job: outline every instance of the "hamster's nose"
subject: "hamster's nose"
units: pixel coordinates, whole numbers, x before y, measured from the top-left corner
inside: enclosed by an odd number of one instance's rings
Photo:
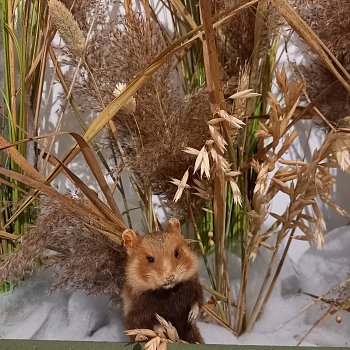
[[[175,277],[175,276],[176,275],[173,274],[169,275],[167,278],[166,276],[166,281],[169,282],[173,282]]]

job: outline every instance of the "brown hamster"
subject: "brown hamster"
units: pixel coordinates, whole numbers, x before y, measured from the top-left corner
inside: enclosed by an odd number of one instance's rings
[[[130,229],[123,232],[123,242],[127,252],[127,259],[125,269],[125,278],[122,293],[123,316],[126,329],[138,329],[143,328],[152,329],[159,324],[155,316],[156,312],[175,326],[181,339],[190,343],[204,343],[195,321],[203,301],[203,292],[197,275],[198,261],[196,255],[189,248],[184,238],[181,234],[179,221],[174,218],[170,220],[166,231],[155,232],[140,236]]]

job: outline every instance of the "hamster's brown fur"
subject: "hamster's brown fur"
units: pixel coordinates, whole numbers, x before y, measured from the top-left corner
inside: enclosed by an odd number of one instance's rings
[[[127,253],[127,260],[125,268],[125,278],[122,290],[122,300],[124,321],[126,329],[138,329],[142,328],[153,329],[159,325],[155,315],[157,313],[175,326],[181,339],[191,343],[204,343],[195,321],[196,317],[203,302],[203,292],[197,275],[198,261],[196,256],[189,248],[180,231],[180,222],[176,219],[170,219],[166,232],[158,232],[147,234],[141,237],[131,230],[126,230],[123,234],[123,240]]]

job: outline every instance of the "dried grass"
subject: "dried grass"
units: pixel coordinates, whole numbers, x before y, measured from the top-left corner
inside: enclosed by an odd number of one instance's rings
[[[71,12],[58,0],[49,0],[48,3],[49,12],[52,20],[60,34],[67,47],[72,54],[78,57],[83,57],[84,54],[85,40],[84,34],[75,20]]]
[[[169,322],[164,319],[160,315],[156,314],[156,317],[160,325],[155,326],[153,330],[145,329],[139,329],[127,330],[126,333],[128,335],[134,337],[136,342],[144,341],[148,341],[144,346],[144,350],[167,350],[167,343],[178,343],[185,344],[188,343],[180,339],[177,331],[175,327]]]
[[[242,120],[248,120],[255,108],[255,100],[247,107],[247,100],[256,96],[249,88],[249,84],[255,84],[260,70],[260,51],[256,50],[251,74],[246,70],[239,81],[238,75],[246,61],[252,57],[254,45],[264,37],[255,20],[255,8],[248,9],[224,24],[218,32],[222,39],[219,50],[230,97],[235,102],[232,111],[226,110],[214,37],[210,9],[208,5],[204,26],[209,50],[205,51],[208,89],[200,89],[191,96],[184,97],[174,79],[173,62],[169,62],[151,76],[137,81],[145,84],[129,89],[124,101],[128,106],[114,115],[115,133],[119,142],[115,150],[122,158],[121,168],[128,168],[136,178],[140,195],[162,194],[169,201],[175,196],[179,203],[171,209],[185,215],[185,208],[190,208],[194,227],[197,223],[192,210],[198,203],[190,194],[195,194],[200,202],[208,204],[206,210],[214,214],[215,233],[209,236],[212,243],[215,238],[218,275],[216,289],[228,294],[217,302],[219,314],[212,311],[211,315],[239,335],[244,331],[244,320],[246,316],[250,329],[270,297],[292,240],[299,239],[315,242],[318,247],[323,244],[323,220],[318,204],[320,199],[342,213],[332,201],[331,192],[334,181],[328,169],[339,166],[348,172],[350,164],[348,123],[346,119],[341,120],[343,129],[330,132],[321,148],[315,151],[311,162],[281,160],[298,136],[293,129],[296,111],[304,85],[300,82],[288,80],[284,70],[276,73],[277,82],[284,99],[283,103],[272,96],[262,102],[272,110],[258,130],[257,151],[252,158],[248,149],[251,127],[243,126]],[[152,62],[168,47],[163,33],[155,21],[129,12],[127,17],[95,27],[85,52],[81,48],[81,41],[85,34],[89,19],[87,15],[98,2],[65,0],[67,7],[72,5],[76,20],[60,7],[55,22],[72,55],[66,64],[77,67],[77,56],[84,59],[74,91],[84,99],[84,107],[103,114],[97,118],[84,136],[89,142],[122,104],[112,102],[119,93],[115,88],[127,85]],[[114,301],[118,299],[118,286],[122,283],[124,251],[100,232],[98,225],[103,218],[112,218],[111,212],[119,214],[118,208],[105,206],[93,193],[86,190],[86,194],[101,215],[90,214],[91,223],[52,201],[23,241],[22,249],[6,258],[0,265],[0,280],[18,279],[30,270],[45,248],[50,248],[57,253],[45,262],[55,270],[57,278],[54,288],[79,288],[95,294],[109,293]],[[231,302],[225,241],[232,226],[226,224],[226,211],[230,215],[241,205],[244,213],[249,211],[249,225],[240,227],[248,231],[242,233],[242,278],[237,302]],[[250,266],[260,249],[272,250],[271,261],[251,314],[247,315],[246,292]],[[279,192],[289,196],[290,204],[281,216],[269,211],[269,205]],[[151,350],[165,343],[157,332],[137,330],[134,335],[156,337],[148,345]],[[241,191],[252,169],[257,174],[253,189]],[[33,188],[55,195],[51,187],[43,185],[45,179],[40,177]],[[329,83],[317,74],[314,91],[310,88],[310,95],[317,96],[320,86],[318,78],[325,86]],[[239,2],[233,1],[216,1],[217,11],[228,8]],[[267,214],[275,218],[275,225],[266,231],[262,228]],[[287,237],[287,245],[276,267],[276,262],[281,243]],[[1,170],[2,174],[13,177],[31,186],[34,182],[22,178]],[[65,167],[66,173],[82,188],[87,187]],[[80,151],[76,147],[62,161],[67,163]],[[234,328],[231,321],[231,304],[236,307]],[[230,214],[225,202],[230,194],[232,201]],[[239,82],[239,92],[232,95],[232,86]],[[116,223],[118,229],[124,225],[118,214]],[[348,57],[339,57],[343,64],[347,65]],[[186,206],[180,197],[186,191]],[[223,312],[222,304],[227,303],[227,314]],[[56,168],[49,177],[49,182],[57,173]],[[339,56],[341,51],[334,45],[333,50]],[[266,97],[269,88],[265,87],[262,99]],[[264,59],[268,70],[270,56]],[[87,145],[79,143],[84,154]],[[101,230],[111,225],[106,221]],[[311,214],[306,214],[305,208],[310,208]],[[32,176],[35,180],[39,175],[33,172]],[[196,228],[197,239],[202,240]],[[169,184],[171,179],[178,187]],[[116,108],[105,109],[111,104]],[[296,228],[301,232],[297,237]]]
[[[241,70],[252,57],[254,48],[254,30],[255,23],[256,7],[246,9],[234,17],[225,22],[218,30],[218,35],[220,39],[218,42],[218,47],[221,63],[224,68],[224,80],[233,82],[238,81],[237,78]],[[218,13],[233,6],[237,6],[243,2],[240,0],[215,0],[214,3],[215,9],[215,13]],[[229,89],[231,93],[235,87],[236,89],[236,84]]]
[[[105,16],[107,13],[107,9],[104,0],[60,0],[65,6],[72,14],[77,22],[79,26],[84,33],[87,33],[89,29],[89,22],[91,19],[91,15],[93,16],[95,11],[97,14],[97,22],[101,24],[105,22]]]
[[[168,205],[175,206],[170,203],[176,191],[176,187],[170,184],[171,177],[178,178],[191,166],[191,157],[183,152],[184,147],[198,147],[208,136],[208,130],[205,123],[211,116],[208,98],[208,92],[204,89],[199,90],[191,96],[184,97],[176,83],[174,70],[168,63],[154,75],[140,88],[134,98],[133,108],[128,110],[124,109],[115,116],[114,121],[118,132],[118,136],[123,152],[124,166],[131,170],[138,180],[139,187],[146,193],[150,187],[153,193],[163,195],[168,201]],[[127,84],[149,64],[166,46],[162,34],[157,26],[151,21],[146,20],[136,13],[130,19],[121,18],[96,32],[91,40],[86,53],[86,60],[97,84],[97,90],[91,87],[91,81],[86,78],[86,69],[82,69],[79,82],[76,86],[77,93],[81,95],[86,102],[84,106],[99,111],[114,99],[116,85]],[[177,215],[186,215],[179,205]],[[115,143],[115,152],[120,153],[120,149]],[[99,50],[103,45],[104,51]]]
[[[83,219],[65,208],[62,204],[49,200],[42,200],[43,211],[36,223],[32,225],[23,239],[20,249],[4,258],[0,265],[0,282],[18,282],[26,273],[32,273],[40,258],[46,268],[51,266],[55,275],[55,281],[51,289],[79,289],[95,295],[105,294],[109,295],[113,304],[119,301],[119,292],[123,277],[123,272],[126,255],[122,247],[113,242],[91,226]],[[54,252],[45,258],[46,248]]]
[[[323,232],[325,227],[319,204],[320,200],[333,208],[341,214],[345,214],[343,210],[332,202],[332,190],[335,180],[329,171],[329,167],[342,167],[348,169],[349,149],[346,145],[349,141],[349,135],[345,132],[332,132],[327,135],[326,139],[320,148],[314,152],[310,163],[304,161],[282,160],[283,155],[291,146],[297,138],[297,134],[292,128],[294,124],[292,117],[298,104],[303,87],[302,83],[297,81],[288,82],[284,69],[280,72],[276,72],[277,82],[284,95],[285,107],[282,107],[274,97],[270,96],[270,104],[272,109],[270,117],[266,123],[261,123],[257,134],[259,138],[269,140],[269,143],[259,148],[252,165],[257,174],[257,178],[252,201],[251,222],[246,251],[246,256],[253,260],[261,246],[267,248],[273,252],[263,285],[258,296],[247,327],[249,331],[269,298],[279,274],[292,239],[314,241],[319,249],[323,243]],[[268,210],[271,202],[278,193],[283,193],[289,197],[289,204],[284,213],[279,215]],[[275,268],[273,265],[281,244],[285,237],[289,237],[285,250],[279,263]],[[267,215],[271,215],[276,221],[267,231],[262,230],[263,224]],[[276,241],[273,245],[269,243],[269,237],[276,235]],[[308,215],[305,211],[306,207],[310,209]],[[296,229],[300,229],[300,234],[296,234]],[[273,176],[268,174],[274,171]],[[335,143],[338,138],[340,143]]]
[[[320,304],[320,307],[324,309],[325,308],[327,309],[321,317],[315,321],[308,331],[302,336],[300,338],[297,345],[300,345],[314,329],[322,322],[326,319],[333,316],[342,311],[350,312],[350,279],[347,280],[332,288],[325,294],[321,296],[318,296],[307,293],[303,293],[313,298],[314,298],[314,302],[310,303],[308,307],[316,303]],[[342,323],[342,317],[338,314],[335,318],[337,323]],[[305,311],[307,307],[302,310]]]
[[[293,5],[296,11],[300,14],[310,27],[326,45],[343,65],[348,70],[350,70],[350,40],[347,34],[350,32],[350,20],[348,14],[350,10],[350,2],[346,0],[329,1],[311,0],[290,0],[289,2]]]
[[[350,22],[348,14],[350,10],[350,2],[346,0],[330,1],[321,1],[289,0],[295,9],[335,56],[348,72],[350,71],[350,42],[349,38],[350,26]],[[318,57],[310,53],[306,63],[300,67],[303,73],[306,83],[307,92],[311,100],[315,102],[315,106],[332,122],[336,124],[341,119],[350,115],[350,94],[323,65]]]

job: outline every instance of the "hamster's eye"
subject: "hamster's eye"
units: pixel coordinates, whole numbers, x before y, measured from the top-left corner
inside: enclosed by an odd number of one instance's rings
[[[180,256],[180,254],[178,250],[176,249],[174,253],[174,256],[177,258],[181,257]]]
[[[149,264],[150,263],[154,263],[155,259],[153,257],[149,256],[146,257],[146,258]]]

